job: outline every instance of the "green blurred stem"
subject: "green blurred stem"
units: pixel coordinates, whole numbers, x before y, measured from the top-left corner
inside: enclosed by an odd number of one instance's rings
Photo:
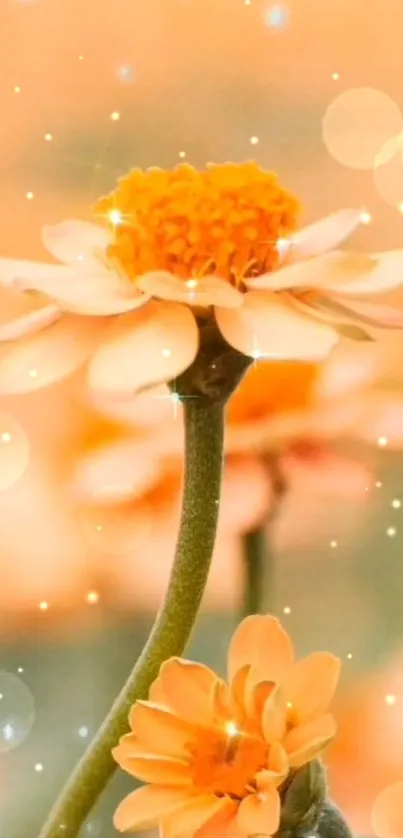
[[[128,730],[128,714],[130,706],[137,700],[147,698],[150,685],[157,677],[161,664],[170,657],[181,655],[189,639],[201,602],[208,576],[215,540],[219,507],[223,452],[223,405],[196,398],[184,399],[185,431],[185,472],[181,519],[174,561],[166,595],[146,644],[127,681],[96,736],[69,779],[40,834],[40,838],[75,838],[99,796],[117,768],[110,751]]]
[[[245,617],[251,614],[262,613],[273,609],[273,592],[275,564],[275,557],[271,542],[271,527],[277,517],[287,487],[280,468],[278,455],[274,454],[264,458],[273,494],[272,505],[268,516],[260,525],[246,533],[243,540],[244,580],[244,591],[241,616]]]

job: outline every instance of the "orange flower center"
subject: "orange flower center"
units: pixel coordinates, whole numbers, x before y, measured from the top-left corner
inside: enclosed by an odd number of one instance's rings
[[[293,197],[281,187],[275,174],[261,170],[254,162],[240,164],[209,165],[205,171],[199,171],[188,165],[182,165],[171,171],[156,169],[134,170],[121,179],[113,193],[99,201],[95,208],[96,214],[108,220],[114,228],[114,242],[108,250],[108,259],[133,280],[145,273],[156,270],[165,270],[184,280],[213,273],[238,286],[244,277],[261,274],[275,269],[279,264],[279,240],[285,239],[295,229],[299,205]]]
[[[251,735],[247,735],[242,732],[235,733],[225,731],[203,731],[200,735],[198,742],[191,748],[193,759],[192,771],[195,785],[202,790],[221,796],[227,795],[235,799],[242,799],[248,792],[256,788],[255,779],[256,774],[267,766],[269,747],[264,741]]]
[[[228,420],[233,424],[248,422],[265,418],[284,412],[289,412],[300,409],[308,405],[312,399],[314,388],[320,369],[320,364],[285,362],[262,362],[251,367],[246,374],[228,404]]]

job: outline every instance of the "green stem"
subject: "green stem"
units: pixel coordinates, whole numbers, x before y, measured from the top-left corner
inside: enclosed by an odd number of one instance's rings
[[[271,582],[273,566],[273,558],[267,540],[266,526],[262,525],[246,533],[243,540],[244,580],[244,599],[242,605],[242,616],[245,617],[251,614],[261,613],[265,610],[266,592]]]
[[[199,398],[184,399],[185,429],[185,472],[181,519],[175,557],[166,595],[148,640],[127,681],[92,743],[72,774],[40,834],[40,838],[75,838],[93,806],[117,767],[111,755],[111,750],[128,730],[128,710],[136,700],[147,698],[150,685],[157,677],[161,664],[170,657],[181,655],[187,643],[198,613],[208,576],[215,540],[219,507],[223,451],[223,404],[213,404]]]
[[[286,484],[282,475],[278,455],[274,454],[265,457],[265,463],[271,484],[273,497],[271,508],[266,520],[256,527],[245,534],[243,546],[244,570],[244,595],[242,605],[242,618],[252,614],[264,612],[273,609],[273,592],[275,565],[275,557],[271,542],[271,527],[278,515],[286,489]]]

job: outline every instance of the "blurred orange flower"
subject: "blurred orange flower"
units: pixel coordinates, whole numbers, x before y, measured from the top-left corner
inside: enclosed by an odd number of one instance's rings
[[[333,250],[358,227],[361,214],[359,210],[342,210],[295,234],[298,203],[278,184],[276,176],[251,163],[212,165],[202,172],[184,164],[169,172],[157,169],[133,171],[120,180],[113,194],[99,202],[96,212],[109,222],[109,228],[74,219],[42,230],[46,249],[63,264],[56,265],[1,258],[0,263],[1,306],[5,312],[0,327],[0,340],[8,341],[0,356],[0,392],[17,393],[42,387],[69,374],[89,359],[89,385],[96,391],[128,394],[150,385],[173,381],[192,364],[198,352],[203,328],[211,324],[227,343],[241,353],[254,358],[316,360],[326,358],[343,335],[354,340],[368,339],[367,331],[356,325],[402,327],[403,315],[395,308],[365,302],[366,295],[378,294],[400,287],[403,250],[371,255]]]
[[[403,781],[388,785],[378,796],[373,806],[372,813],[372,822],[374,833],[379,838],[402,838],[403,834]]]
[[[276,618],[255,615],[246,618],[234,633],[228,653],[228,685],[206,666],[174,657],[164,663],[156,680],[151,687],[148,701],[137,701],[130,713],[131,732],[123,737],[113,753],[117,762],[125,771],[148,784],[130,794],[116,810],[114,824],[121,831],[136,831],[162,824],[163,834],[173,838],[184,833],[196,833],[202,837],[220,833],[246,835],[257,834],[274,835],[279,827],[281,806],[279,790],[290,769],[297,769],[321,753],[335,735],[335,721],[326,711],[337,685],[340,661],[328,652],[317,652],[296,663],[291,640]]]

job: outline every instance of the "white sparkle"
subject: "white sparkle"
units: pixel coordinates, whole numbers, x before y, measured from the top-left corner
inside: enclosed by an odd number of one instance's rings
[[[336,548],[338,546],[338,542],[335,540],[331,540],[330,543],[330,547],[332,548]]]
[[[122,216],[121,212],[117,209],[112,209],[108,214],[109,221],[114,225],[119,225],[122,221]]]
[[[172,357],[171,356],[171,350],[168,348],[163,348],[161,351],[162,356],[166,358]]]
[[[375,484],[376,489],[377,488],[381,488],[382,487],[382,483],[381,481],[377,481]]]
[[[275,5],[268,8],[264,13],[264,21],[269,28],[277,29],[285,27],[289,21],[289,13],[286,7],[282,5]]]
[[[397,532],[396,528],[394,527],[388,527],[386,531],[386,533],[388,537],[392,537],[396,536]]]
[[[15,85],[14,88],[14,93],[18,94],[19,93],[21,92],[21,87],[19,85]]]
[[[23,667],[18,667],[17,670],[18,673],[21,674],[25,671],[24,670]]]
[[[2,730],[4,737],[5,741],[12,741],[15,737],[15,730],[11,724],[7,724],[3,726]]]
[[[379,446],[382,447],[384,447],[388,445],[388,441],[387,437],[383,436],[380,436],[377,441]]]
[[[9,443],[12,439],[12,437],[10,433],[8,432],[3,432],[0,436],[1,441],[5,443]]]
[[[118,70],[117,74],[120,80],[126,82],[130,82],[134,80],[134,72],[133,68],[129,65],[122,65]]]
[[[179,152],[179,156],[182,160],[183,159],[186,157],[186,152],[182,150],[180,151]]]
[[[390,706],[391,706],[395,705],[396,701],[396,696],[393,694],[387,694],[385,697],[385,702]]]
[[[81,726],[78,730],[78,734],[80,737],[81,738],[87,738],[89,734],[89,730],[88,727],[84,726]]]
[[[51,133],[47,133],[44,135],[44,139],[47,141],[51,141],[53,138],[52,134]]]
[[[49,606],[48,602],[44,601],[41,601],[39,604],[39,608],[41,611],[45,611],[48,610]]]
[[[251,146],[252,145],[257,145],[259,142],[259,138],[256,136],[252,136],[250,139]]]
[[[348,653],[347,655],[347,659],[350,660],[354,657],[353,656],[352,653]]]
[[[29,370],[29,376],[32,378],[37,378],[38,374],[38,371],[35,369],[33,368]]]
[[[89,591],[86,596],[86,600],[88,604],[95,604],[99,602],[99,593],[96,591]],[[99,528],[102,529],[102,527]]]
[[[396,499],[398,498],[394,499],[393,498],[392,504],[391,504],[394,509],[398,509],[401,508],[401,503],[400,499]]]
[[[336,81],[339,80],[340,77],[338,72],[334,72],[332,75],[332,80]]]
[[[36,772],[38,773],[42,772],[44,767],[42,763],[36,763],[34,767]]]
[[[400,213],[403,213],[403,201],[399,204],[399,208],[398,208]]]
[[[110,119],[115,122],[120,120],[120,113],[117,111],[113,111],[110,115]]]
[[[287,606],[285,608],[284,606],[283,612],[284,614],[289,615],[291,612],[291,608]]]
[[[83,55],[79,55],[78,58],[79,61],[83,61],[84,60],[84,56]]]
[[[239,734],[239,730],[237,726],[233,721],[230,721],[225,724],[225,729],[228,736],[233,737],[238,735]]]
[[[361,223],[366,225],[372,222],[372,218],[371,214],[368,211],[364,210],[360,215],[360,219]]]
[[[28,191],[26,194],[26,197],[28,200],[32,200],[34,197],[34,193],[32,191]]]

